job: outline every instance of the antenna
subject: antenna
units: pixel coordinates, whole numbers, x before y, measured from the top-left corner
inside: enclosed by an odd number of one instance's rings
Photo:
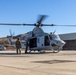
[[[56,30],[52,33],[54,34],[56,31]]]

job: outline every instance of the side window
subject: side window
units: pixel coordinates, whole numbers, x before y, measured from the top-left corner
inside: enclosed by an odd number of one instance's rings
[[[44,41],[45,45],[46,46],[50,45],[50,42],[48,36],[45,36],[45,41],[44,39],[45,43]]]

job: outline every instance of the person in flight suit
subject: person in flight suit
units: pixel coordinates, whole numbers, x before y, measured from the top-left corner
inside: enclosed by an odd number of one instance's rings
[[[16,49],[17,55],[19,50],[19,54],[21,54],[21,49],[20,51],[21,46],[21,42],[20,42],[19,38],[17,38],[16,43]]]

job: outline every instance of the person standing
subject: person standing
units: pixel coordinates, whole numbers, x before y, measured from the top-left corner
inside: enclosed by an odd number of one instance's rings
[[[20,42],[19,38],[17,38],[16,43],[16,50],[17,54],[22,54],[21,53],[21,49],[20,51],[21,46],[21,42]],[[19,52],[20,53],[18,53],[18,52]]]
[[[26,47],[25,52],[26,54],[29,47],[29,39],[27,39],[26,42]]]

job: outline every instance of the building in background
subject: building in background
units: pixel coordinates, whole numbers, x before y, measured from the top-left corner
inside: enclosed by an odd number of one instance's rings
[[[76,33],[68,33],[66,34],[59,34],[60,38],[66,42],[66,43],[63,48],[65,50],[76,50]]]

